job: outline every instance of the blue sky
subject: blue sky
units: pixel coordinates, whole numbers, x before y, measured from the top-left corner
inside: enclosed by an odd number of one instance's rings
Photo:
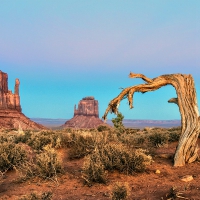
[[[120,88],[143,82],[127,78],[130,71],[137,73],[142,73],[151,78],[164,74],[173,73],[179,73],[192,74],[196,83],[197,96],[200,103],[200,1],[196,0],[161,0],[128,0],[124,1],[120,0],[61,0],[57,1],[49,0],[20,1],[12,0],[1,0],[0,13],[0,69],[9,74],[9,88],[13,90],[15,77],[21,80],[20,91],[21,101],[23,112],[29,117],[60,118],[72,118],[74,104],[78,104],[79,100],[86,96],[94,96],[99,102],[99,111],[102,116],[110,100],[120,93]],[[173,86],[167,86],[157,91],[144,94],[136,93],[134,101],[134,109],[130,111],[126,99],[121,103],[120,110],[127,119],[181,119],[177,105],[168,104],[167,100],[176,96]],[[107,117],[112,118],[113,114]]]

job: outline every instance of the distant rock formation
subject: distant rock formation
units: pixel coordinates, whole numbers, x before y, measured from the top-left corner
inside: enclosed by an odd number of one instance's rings
[[[95,97],[85,97],[79,102],[77,110],[75,104],[74,111],[74,117],[66,122],[62,127],[63,128],[69,127],[72,128],[95,128],[102,124],[106,125],[105,124],[102,120],[99,119],[98,102],[98,101],[93,98]]]
[[[19,83],[20,85],[19,79],[16,79],[15,84],[15,92],[13,95],[12,91],[8,90],[8,76],[7,74],[0,71],[0,109],[13,109],[18,111],[21,112],[20,100],[19,91]]]
[[[8,75],[0,70],[0,128],[14,128],[18,129],[20,126],[23,130],[30,129],[42,129],[46,127],[43,127],[43,126],[32,121],[24,115],[21,111],[22,111],[20,103],[19,88],[20,83],[19,79],[16,79],[15,84],[15,90],[14,95],[11,90],[8,90]]]
[[[74,117],[78,115],[89,116],[93,116],[97,118],[99,118],[98,107],[98,101],[93,98],[95,97],[86,97],[84,98],[80,101],[78,105],[78,109],[76,109],[76,105],[75,104],[74,111]]]

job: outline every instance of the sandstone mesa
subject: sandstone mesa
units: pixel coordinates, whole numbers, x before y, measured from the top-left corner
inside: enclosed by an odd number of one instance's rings
[[[68,128],[66,127],[73,128],[95,128],[102,124],[106,125],[103,121],[99,119],[98,101],[93,98],[95,97],[85,97],[79,102],[78,107],[77,109],[75,104],[74,109],[74,117],[66,122],[63,126],[62,124],[62,128]]]

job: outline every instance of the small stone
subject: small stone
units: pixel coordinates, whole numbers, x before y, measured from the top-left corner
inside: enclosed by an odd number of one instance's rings
[[[191,175],[186,175],[182,177],[181,180],[181,181],[188,182],[193,180],[193,176]]]
[[[159,157],[162,158],[166,158],[167,159],[171,158],[171,155],[169,154],[160,154]]]
[[[156,174],[160,174],[161,173],[160,170],[157,169],[155,172]]]

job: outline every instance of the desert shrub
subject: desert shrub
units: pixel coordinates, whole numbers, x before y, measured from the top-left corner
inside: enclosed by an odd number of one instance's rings
[[[110,171],[114,170],[118,170],[121,172],[128,174],[132,174],[136,172],[141,172],[145,171],[146,167],[150,164],[152,160],[151,156],[144,154],[147,152],[146,151],[142,149],[138,149],[134,150],[127,147],[121,144],[108,144],[104,146],[99,150],[101,156],[101,160],[105,167],[105,169]]]
[[[168,129],[168,131],[173,132],[173,131],[177,131],[181,133],[181,126],[177,126],[179,127],[173,127]]]
[[[145,144],[146,140],[146,135],[145,135],[141,133],[129,134],[123,133],[125,134],[120,134],[122,135],[118,136],[118,141],[130,147],[130,148],[133,147],[140,147],[145,146],[142,144]],[[116,139],[115,141],[117,141]]]
[[[146,155],[146,151],[141,149],[133,150],[131,150],[124,146],[120,144],[119,145],[113,144],[106,144],[108,145],[103,145],[99,147],[96,147],[94,151],[89,155],[86,158],[83,169],[83,177],[85,181],[90,186],[93,182],[104,183],[106,182],[106,171],[110,171],[117,170],[124,173],[129,174],[133,174],[137,172],[141,172],[145,171],[146,167],[152,162],[152,157],[148,155]]]
[[[51,144],[51,146],[55,148],[59,148],[63,146],[63,138],[62,134],[56,133],[52,131],[44,131],[35,133],[33,132],[27,131],[22,135],[20,135],[16,137],[15,142],[17,143],[22,142],[27,144],[37,151],[41,151],[46,145]]]
[[[5,143],[3,142],[8,142],[9,141],[8,137],[6,137],[2,135],[0,137],[0,144]]]
[[[145,137],[143,136],[140,136],[136,137],[136,143],[139,144],[143,144],[145,141]]]
[[[87,155],[93,151],[95,147],[95,138],[90,135],[72,134],[71,135],[71,139],[69,144],[67,145],[70,147],[69,154],[69,158],[72,159],[81,158]]]
[[[129,188],[127,183],[123,183],[117,182],[113,185],[112,192],[112,200],[123,200],[127,199],[127,198],[129,194]]]
[[[174,132],[169,132],[169,136],[168,141],[170,142],[174,142],[179,141],[180,135],[181,134],[177,131],[172,131]]]
[[[58,159],[57,155],[54,149],[49,146],[48,145],[45,149],[45,151],[36,156],[36,174],[40,177],[45,178],[43,179],[54,177],[56,177],[58,173],[62,173],[63,171],[63,169],[59,160]]]
[[[46,147],[46,145],[51,143],[51,141],[50,137],[49,137],[46,135],[40,134],[42,135],[32,136],[30,142],[29,140],[28,145],[32,147],[33,149],[38,150],[42,150],[45,145]]]
[[[93,182],[100,183],[106,183],[107,179],[107,173],[105,172],[104,165],[102,164],[100,155],[98,150],[96,150],[95,153],[91,154],[92,155],[87,156],[83,166],[82,177],[87,185],[91,186]]]
[[[37,169],[37,167],[33,160],[28,160],[30,161],[27,161],[21,164],[17,169],[17,170],[19,177],[18,181],[21,182],[26,181],[26,180],[31,178],[35,176],[38,176]]]
[[[158,132],[156,132],[154,133],[149,136],[149,140],[152,145],[156,147],[158,147],[162,146],[167,143],[168,139],[167,134]]]
[[[16,135],[12,134],[5,134],[7,135],[4,134],[2,135],[0,135],[0,144],[4,142],[16,143],[15,142]]]
[[[30,140],[32,133],[31,135],[31,131],[27,130],[29,131],[24,131],[24,134],[17,135],[15,138],[15,143],[21,143],[19,142],[26,143],[27,143],[28,140]]]
[[[138,132],[139,130],[140,132],[140,129],[134,128],[125,128],[125,132],[128,134],[134,134]]]
[[[63,130],[67,133],[72,133],[73,131],[73,129],[71,128],[67,128]]]
[[[31,195],[26,195],[18,199],[19,200],[51,200],[53,195],[52,196],[52,192],[45,192],[41,194],[33,193],[29,194]]]
[[[25,162],[27,159],[26,153],[24,149],[18,144],[7,142],[2,142],[0,146],[0,171],[4,171],[9,169],[13,169],[13,167],[16,167]]]
[[[90,127],[89,132],[95,132],[97,130],[95,128],[91,128]]]

